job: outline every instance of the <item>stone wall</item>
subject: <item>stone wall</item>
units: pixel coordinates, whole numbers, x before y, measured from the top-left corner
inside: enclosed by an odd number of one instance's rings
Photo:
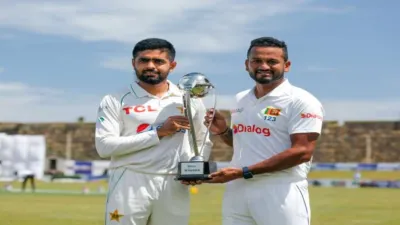
[[[381,122],[347,122],[341,125],[334,121],[329,121],[324,123],[323,130],[323,134],[318,143],[316,151],[314,155],[314,162],[400,162],[400,123],[387,121]],[[0,132],[4,132],[10,134],[45,134],[47,142],[47,155],[50,157],[56,157],[65,158],[66,154],[67,137],[70,133],[71,141],[71,158],[77,160],[83,160],[100,159],[97,154],[94,144],[94,123],[51,123],[29,124],[7,123],[0,123]],[[232,149],[220,141],[218,137],[213,136],[212,139],[214,146],[212,154],[212,160],[221,161],[229,161],[232,156]],[[227,121],[229,124],[229,112],[223,112],[228,117]]]

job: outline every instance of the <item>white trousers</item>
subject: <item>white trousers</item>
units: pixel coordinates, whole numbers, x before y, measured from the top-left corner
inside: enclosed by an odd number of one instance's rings
[[[240,179],[227,184],[226,191],[224,195],[222,212],[223,214],[223,225],[309,225],[311,216],[309,203],[308,184],[307,180],[293,182],[282,180],[284,179],[271,180],[267,177],[261,177],[248,180]]]
[[[172,225],[188,225],[190,209],[190,199],[188,187],[175,180],[173,175],[158,175],[138,173],[126,168],[120,168],[115,170],[110,171],[109,186],[106,202],[105,225]]]

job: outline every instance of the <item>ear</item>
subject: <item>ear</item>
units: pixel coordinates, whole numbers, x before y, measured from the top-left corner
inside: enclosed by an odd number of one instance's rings
[[[289,60],[285,62],[284,68],[284,72],[289,72],[291,64],[291,60],[290,62]]]
[[[170,71],[173,71],[176,67],[177,63],[178,62],[175,61],[171,62],[170,67]]]
[[[249,71],[248,65],[249,61],[247,58],[245,61],[245,70],[248,71]]]
[[[135,70],[135,60],[136,59],[132,58],[132,66]]]

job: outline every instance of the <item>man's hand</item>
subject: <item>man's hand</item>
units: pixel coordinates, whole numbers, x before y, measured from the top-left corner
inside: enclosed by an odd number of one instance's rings
[[[228,127],[225,119],[223,115],[219,112],[214,109],[210,109],[206,114],[204,118],[204,125],[208,127],[210,127],[209,126],[211,122],[210,132],[213,134],[220,134],[225,131]],[[215,113],[214,118],[213,115],[214,111]]]
[[[193,185],[198,185],[202,184],[202,181],[201,180],[195,181],[188,181],[182,180],[181,183],[186,185],[190,185],[195,186]]]
[[[184,116],[170,116],[165,122],[157,131],[158,136],[161,137],[167,136],[173,134],[182,129],[186,129],[189,130],[190,128],[189,120]]]
[[[238,168],[234,168],[230,167],[231,168],[224,168],[218,171],[211,174],[210,173],[211,180],[204,181],[204,183],[225,183],[243,177],[243,173],[242,169]]]
[[[232,129],[229,128],[223,115],[219,112],[214,109],[208,110],[204,118],[204,124],[207,128],[210,127],[209,129],[211,134],[215,135],[219,135],[219,136],[223,142],[229,146],[233,147],[233,138]],[[213,118],[214,111],[215,113],[214,117]]]

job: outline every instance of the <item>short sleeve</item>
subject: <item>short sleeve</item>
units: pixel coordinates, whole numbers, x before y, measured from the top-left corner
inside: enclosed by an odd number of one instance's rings
[[[318,100],[314,99],[307,100],[298,100],[294,102],[292,107],[289,121],[289,125],[288,130],[289,134],[300,133],[321,133],[322,129],[324,114],[324,110],[322,104]]]

